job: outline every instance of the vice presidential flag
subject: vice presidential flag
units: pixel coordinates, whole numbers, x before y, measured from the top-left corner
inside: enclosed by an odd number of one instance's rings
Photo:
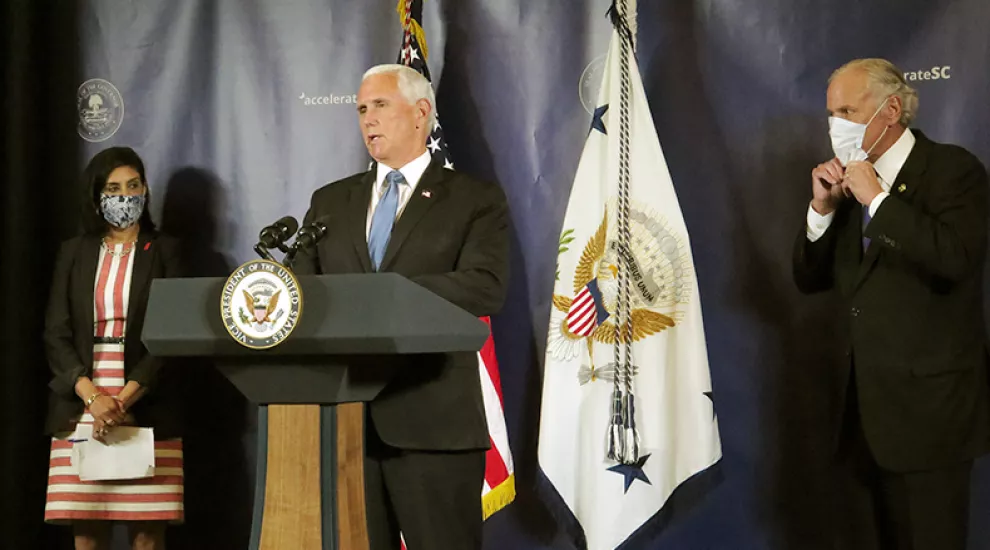
[[[722,453],[714,409],[700,298],[688,235],[652,118],[632,49],[632,35],[623,15],[626,2],[616,2],[612,12],[614,28],[596,109],[571,192],[563,226],[546,355],[538,457],[541,468],[581,527],[588,549],[614,549],[659,518],[677,489],[688,480],[719,462]]]

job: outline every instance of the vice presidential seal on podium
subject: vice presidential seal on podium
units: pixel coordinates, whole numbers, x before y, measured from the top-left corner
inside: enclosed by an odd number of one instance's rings
[[[245,347],[258,350],[272,348],[288,338],[298,324],[302,313],[303,297],[298,281],[293,273],[283,265],[269,260],[257,259],[243,264],[231,274],[224,285],[220,303],[221,317],[228,334],[237,342]]]

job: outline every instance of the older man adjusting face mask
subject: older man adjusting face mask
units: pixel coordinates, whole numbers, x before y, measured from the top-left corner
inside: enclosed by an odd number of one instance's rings
[[[376,163],[371,169],[320,188],[313,195],[306,222],[319,218],[327,225],[327,234],[315,250],[296,257],[297,273],[353,273],[396,272],[478,317],[496,314],[504,300],[508,250],[508,211],[500,187],[445,168],[431,157],[425,142],[434,124],[434,95],[429,82],[415,70],[399,65],[373,67],[366,73],[358,93],[358,120],[363,141]],[[482,518],[480,490],[484,481],[484,455],[489,443],[476,358],[473,353],[424,354],[404,359],[398,375],[367,408],[365,476],[368,530],[372,550],[398,548],[400,530],[409,548],[480,549]]]
[[[862,204],[869,206],[879,197],[878,206],[885,196],[880,194],[884,191],[872,165],[904,134],[906,127],[900,124],[904,113],[902,99],[898,95],[878,96],[871,85],[869,73],[863,70],[849,69],[835,73],[830,81],[827,96],[827,105],[829,113],[829,132],[835,157],[813,170],[814,208],[819,214],[826,215],[832,212],[843,197],[852,196]],[[916,104],[916,95],[911,98]]]
[[[918,106],[918,98],[897,68],[881,58],[851,61],[831,75],[828,88],[829,131],[835,157],[811,170],[813,197],[794,249],[794,278],[802,292],[837,290],[843,302],[837,341],[846,358],[842,365],[841,417],[835,434],[837,475],[836,529],[844,538],[835,548],[872,548],[962,550],[966,547],[971,462],[990,447],[990,403],[988,397],[982,285],[987,226],[987,172],[977,158],[959,147],[934,142],[917,130],[909,128]]]

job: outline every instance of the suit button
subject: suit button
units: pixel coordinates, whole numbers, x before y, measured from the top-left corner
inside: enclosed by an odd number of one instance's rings
[[[856,317],[859,315],[861,309],[854,307],[852,308],[851,309],[851,316]]]

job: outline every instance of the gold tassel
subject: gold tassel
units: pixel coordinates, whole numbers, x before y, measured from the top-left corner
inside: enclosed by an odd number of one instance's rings
[[[425,32],[419,22],[413,19],[411,22],[412,27],[411,32],[415,38],[425,61],[428,56],[428,50]],[[407,14],[405,6],[406,4],[406,0],[398,0],[397,6],[396,10],[399,16],[400,26],[404,27]]]
[[[421,26],[418,21],[412,20],[413,28],[413,32],[417,39],[423,56],[424,62],[428,57],[428,49],[425,34],[425,32]]]
[[[499,485],[491,489],[483,498],[483,519],[487,519],[513,501],[516,495],[514,479],[514,473]]]

